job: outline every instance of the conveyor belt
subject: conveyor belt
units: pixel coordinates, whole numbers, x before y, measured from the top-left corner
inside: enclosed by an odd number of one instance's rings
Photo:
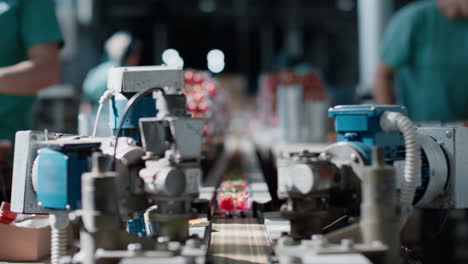
[[[258,223],[256,219],[252,218],[240,218],[238,219],[215,219],[212,225],[211,241],[210,245],[209,254],[213,264],[222,264],[226,263],[231,264],[237,264],[256,263],[260,264],[267,263],[271,252],[271,246],[264,227],[263,225]]]

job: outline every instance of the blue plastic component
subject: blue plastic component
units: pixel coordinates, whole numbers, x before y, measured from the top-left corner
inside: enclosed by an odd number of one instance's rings
[[[144,212],[138,212],[138,217],[133,219],[126,222],[127,226],[127,232],[133,234],[134,234],[140,237],[145,237],[147,236],[146,227],[144,221]],[[153,230],[156,230],[156,224],[152,222],[153,228]]]
[[[386,160],[396,160],[404,158],[404,142],[402,137],[399,132],[387,132],[383,131],[380,125],[380,117],[385,111],[398,112],[407,115],[407,111],[405,107],[394,105],[340,105],[329,110],[329,117],[335,118],[335,130],[337,134],[337,142],[345,141],[352,145],[361,152],[367,163],[370,164],[372,146],[384,147]]]
[[[126,136],[134,138],[138,142],[140,142],[139,124],[138,122],[140,118],[145,117],[155,117],[157,113],[155,103],[155,99],[153,99],[152,95],[147,95],[133,105],[126,117],[122,127],[122,136]],[[115,95],[110,105],[111,111],[111,127],[115,133],[119,126],[123,116],[127,102],[134,94],[123,94],[122,93]]]
[[[88,171],[88,163],[87,158],[76,152],[62,153],[62,152],[46,148],[39,150],[37,165],[37,200],[41,203],[41,207],[60,210],[74,210],[81,207],[81,173]]]

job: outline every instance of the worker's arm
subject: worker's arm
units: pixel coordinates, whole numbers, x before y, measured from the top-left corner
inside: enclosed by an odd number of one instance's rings
[[[373,92],[374,98],[378,104],[394,104],[395,102],[394,85],[393,87],[394,79],[394,69],[381,62],[377,65],[377,69],[375,74],[374,87]]]
[[[60,68],[59,47],[57,43],[43,43],[33,46],[28,49],[28,59],[24,61],[14,65],[6,67],[0,67],[0,93],[15,95],[31,95],[42,89],[57,83],[59,81],[60,73]]]

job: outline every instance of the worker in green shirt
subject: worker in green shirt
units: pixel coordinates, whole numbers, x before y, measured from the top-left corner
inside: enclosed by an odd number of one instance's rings
[[[60,73],[59,48],[63,40],[55,14],[54,3],[50,0],[0,0],[0,199],[8,200],[9,196],[5,194],[9,188],[9,178],[6,174],[3,164],[11,162],[11,151],[16,131],[21,130],[31,129],[32,120],[31,111],[36,92],[58,82]]]
[[[378,104],[391,104],[398,103],[406,106],[410,117],[416,121],[437,121],[448,122],[468,119],[468,0],[433,0],[431,1],[419,1],[408,5],[395,14],[386,30],[380,61],[376,72],[374,90],[374,96]]]
[[[59,47],[63,40],[56,17],[53,0],[0,0],[0,138],[12,141],[17,130],[31,129],[31,108],[35,99],[34,95],[40,90],[58,82],[60,73]]]

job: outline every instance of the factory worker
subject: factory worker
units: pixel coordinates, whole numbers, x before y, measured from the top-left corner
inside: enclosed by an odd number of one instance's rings
[[[100,98],[107,88],[107,78],[109,70],[114,67],[127,66],[136,66],[140,64],[141,50],[141,43],[137,40],[129,33],[125,31],[118,31],[111,36],[105,43],[106,58],[105,61],[93,68],[87,75],[83,84],[83,91],[84,99],[94,105],[98,104]]]
[[[0,0],[0,200],[7,199],[5,189],[9,189],[10,180],[2,165],[11,161],[11,151],[16,131],[31,129],[32,121],[31,109],[35,99],[35,94],[41,89],[53,85],[59,81],[60,70],[59,49],[63,42],[62,35],[56,18],[53,0]]]
[[[438,121],[447,122],[468,119],[468,0],[432,0],[430,1],[419,1],[408,5],[397,12],[388,25],[383,42],[383,47],[375,78],[374,96],[378,104],[401,104],[406,106],[412,119],[418,121]]]

